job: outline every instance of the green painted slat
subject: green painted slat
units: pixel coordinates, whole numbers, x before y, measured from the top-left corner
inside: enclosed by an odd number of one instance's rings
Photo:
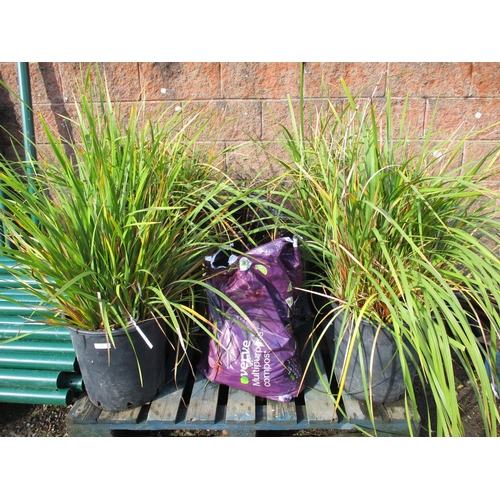
[[[0,387],[7,388],[12,388],[51,389],[69,389],[82,390],[83,385],[81,375],[71,372],[62,372],[46,370],[12,369],[4,368],[0,368]]]
[[[0,256],[0,267],[0,272],[2,273],[6,273],[10,272],[8,270],[4,268],[4,266],[9,267],[14,267],[18,265],[15,261],[4,256]]]
[[[43,370],[12,369],[4,368],[0,368],[0,387],[28,387],[42,389],[59,389],[58,384],[59,372]]]
[[[24,316],[28,320],[30,316],[39,311],[45,312],[47,309],[40,307],[35,303],[30,303],[26,302],[21,304],[17,303],[13,303],[6,301],[0,299],[0,315],[10,315],[14,314]]]
[[[22,282],[17,279],[13,276],[9,274],[0,274],[0,287],[8,289],[16,289],[23,288],[26,284],[37,288],[37,280],[29,280],[27,279]]]
[[[23,301],[30,303],[39,303],[41,300],[31,293],[31,292],[20,286],[21,287],[13,288],[7,287],[3,287],[1,291],[1,296],[7,299]]]
[[[25,327],[18,325],[4,325],[0,323],[0,343],[5,340],[16,338],[19,340],[27,340],[51,342],[57,342],[72,341],[69,332],[65,329],[59,330],[48,327],[46,328],[38,326],[33,326],[29,325]]]
[[[76,371],[76,359],[74,353],[49,353],[45,351],[36,351],[29,353],[21,353],[13,351],[0,351],[0,366],[6,368],[19,368],[42,369],[48,369],[56,371]]]
[[[84,387],[82,376],[80,373],[72,372],[60,372],[58,380],[58,388],[61,389],[67,388],[72,389],[79,392],[83,391]]]
[[[71,389],[55,390],[41,390],[20,389],[18,388],[14,389],[4,388],[0,387],[0,402],[11,403],[39,404],[62,405],[69,405],[74,398],[74,394]]]
[[[51,332],[65,333],[70,336],[68,329],[63,326],[50,325],[43,322],[42,316],[26,318],[18,315],[13,315],[9,316],[5,315],[0,317],[0,329],[6,329],[14,331],[25,329],[28,331],[36,330],[53,331]]]
[[[74,397],[74,391],[82,391],[83,387],[82,377],[77,371],[76,359],[69,332],[66,328],[46,325],[37,311],[47,313],[46,307],[40,307],[40,300],[27,290],[25,284],[16,279],[9,269],[17,265],[11,260],[0,256],[0,401],[7,402],[37,404],[69,404]],[[27,280],[28,285],[36,287],[35,280]]]
[[[61,342],[52,342],[32,340],[26,340],[16,340],[0,344],[0,352],[4,352],[9,351],[9,352],[30,353],[34,351],[43,351],[49,353],[70,353],[74,356],[74,349],[71,341]]]

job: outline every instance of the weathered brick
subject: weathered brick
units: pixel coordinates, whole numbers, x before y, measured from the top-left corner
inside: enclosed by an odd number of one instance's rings
[[[300,77],[300,63],[276,62],[232,62],[230,63],[221,63],[222,96],[225,98],[238,99],[284,99],[289,94],[293,97],[298,97]]]
[[[72,127],[71,122],[64,117],[76,117],[73,104],[59,104],[55,105],[34,103],[33,108],[33,116],[34,136],[35,144],[38,146],[49,143],[42,126],[41,115],[43,117],[51,131],[57,136],[61,136],[65,139],[71,138]],[[6,128],[19,144],[23,145],[23,128],[20,107],[17,105],[10,108],[0,109],[0,115],[6,123]],[[8,144],[10,141],[8,134],[0,130],[0,144]]]
[[[300,63],[194,63],[119,63],[99,63],[106,73],[112,98],[122,103],[123,113],[127,116],[129,104],[137,102],[143,90],[149,112],[164,104],[174,104],[168,113],[176,113],[175,107],[188,110],[204,104],[209,111],[215,112],[214,129],[225,121],[232,120],[216,135],[216,140],[234,144],[245,143],[245,148],[227,154],[228,167],[238,167],[239,175],[248,170],[250,176],[261,168],[269,172],[278,167],[262,151],[243,154],[245,150],[252,151],[248,138],[270,142],[270,150],[280,150],[272,113],[282,123],[291,126],[286,95],[291,95],[298,120]],[[319,109],[325,106],[322,82],[326,83],[336,107],[340,109],[346,104],[339,78],[344,78],[352,93],[369,97],[380,79],[374,101],[381,112],[384,105],[383,95],[386,87],[391,87],[395,124],[397,128],[402,113],[403,97],[410,95],[406,120],[410,127],[410,136],[416,137],[428,128],[434,106],[439,96],[434,130],[445,130],[439,137],[448,138],[457,128],[462,132],[493,126],[467,142],[466,154],[475,154],[488,144],[500,139],[500,63],[469,63],[465,62],[443,63],[357,63],[305,63],[305,95],[314,99],[310,103]],[[44,144],[37,113],[42,113],[55,131],[67,138],[69,123],[60,114],[74,117],[71,93],[80,71],[80,63],[46,63],[30,63],[32,98],[35,110],[36,141]],[[0,125],[4,126],[22,142],[22,127],[19,104],[7,91],[0,87]],[[16,62],[0,62],[0,78],[18,92],[18,78]],[[10,147],[8,136],[0,132],[0,145],[3,151]],[[202,135],[201,140],[213,139],[208,132]],[[389,78],[387,85],[383,82],[388,69]],[[88,64],[82,63],[83,73]],[[306,124],[310,121],[306,112]]]
[[[392,102],[393,123],[394,131],[398,133],[403,115],[403,110],[405,110],[403,130],[413,137],[421,136],[424,130],[425,103],[424,99],[410,99],[405,107],[405,100],[394,98]],[[293,131],[292,121],[288,102],[282,101],[273,101],[265,104],[263,114],[263,140],[276,140],[276,134],[279,134],[279,124],[283,124],[288,130]],[[318,122],[318,117],[320,113],[328,112],[328,107],[333,106],[338,114],[348,106],[348,99],[337,98],[328,100],[324,99],[309,99],[305,100],[304,119],[304,124],[306,128],[312,125],[316,126]],[[379,128],[385,129],[385,98],[375,98],[372,102],[374,103],[377,117],[381,116],[379,120]],[[293,104],[296,126],[299,127],[299,101],[294,99]],[[361,110],[370,101],[366,98],[360,98],[358,102]]]
[[[66,140],[71,139],[77,139],[75,130],[71,120],[77,117],[75,106],[71,103],[66,103],[57,105],[41,104],[34,105],[34,122],[35,139],[37,144],[48,143],[47,138],[42,126],[42,122],[40,116],[42,116],[51,132],[56,135],[61,137]]]
[[[24,159],[24,146],[21,144],[17,144],[9,145],[0,143],[0,153],[2,157],[9,161],[17,162],[18,158]]]
[[[112,100],[121,101],[137,101],[141,96],[140,92],[138,63],[120,62],[108,62],[104,63],[98,63],[102,75],[106,77],[110,94]],[[61,77],[64,101],[72,101],[75,97],[78,101],[80,92],[77,88],[84,83],[89,67],[88,63],[59,63],[59,68]],[[91,66],[91,77],[95,79],[96,66]]]
[[[500,62],[482,62],[480,63],[473,63],[472,70],[472,79],[471,94],[475,97],[500,97]]]
[[[490,180],[496,182],[500,181],[500,152],[498,148],[499,146],[498,142],[482,141],[466,141],[464,149],[464,163],[473,162],[484,161],[482,171],[490,170],[492,175]]]
[[[45,143],[47,142],[38,114],[42,115],[51,131],[67,140],[79,141],[79,130],[78,125],[74,125],[72,121],[78,121],[77,104],[69,102],[57,105],[35,105],[35,118],[34,122],[37,141]],[[157,121],[169,119],[170,117],[178,112],[176,108],[179,103],[151,103],[147,104],[143,107],[144,102],[134,102],[118,101],[112,103],[115,115],[120,121],[124,128],[128,126],[132,108],[139,112],[138,121],[138,128],[139,130],[146,126],[149,120]],[[179,128],[184,124],[181,120]]]
[[[233,148],[227,155],[227,165],[226,170],[229,176],[236,180],[241,180],[257,182],[272,178],[279,173],[283,172],[282,166],[267,153],[271,152],[275,153],[279,150],[280,146],[275,144],[262,143],[259,145],[252,142],[231,143]],[[281,150],[279,154],[283,154]]]
[[[351,94],[355,95],[359,94],[366,97],[375,94],[375,96],[381,96],[385,94],[385,77],[387,69],[387,63],[380,63],[324,62],[306,62],[305,67],[304,81],[305,89],[305,95],[308,97],[345,97],[346,95],[341,83],[341,79],[345,80]]]
[[[58,76],[58,69],[56,63],[28,63],[31,92],[31,98],[34,103],[49,102],[61,102],[62,100],[60,85],[60,80]],[[19,93],[19,77],[17,65],[14,63],[0,63],[0,80],[4,81],[14,92]],[[2,87],[0,87],[0,103],[13,102],[18,102],[15,97]]]
[[[62,88],[62,84],[59,71],[58,64],[50,62],[44,62],[40,63],[30,63],[29,67],[32,98],[33,103],[44,104],[46,103],[57,104],[64,102],[64,98]]]
[[[59,108],[62,102],[62,96],[60,92],[60,82],[58,78],[58,72],[54,63],[28,63],[31,92],[31,96],[34,112],[34,117],[35,136],[36,140],[40,140],[41,136],[41,129],[38,114],[41,111],[40,106],[48,113],[55,113],[48,107],[43,108],[44,104],[56,105]],[[22,134],[23,126],[20,109],[20,102],[16,97],[11,94],[9,96],[4,93],[0,92],[0,98],[5,104],[2,108],[1,113],[0,124],[6,128],[19,141],[23,141]],[[19,93],[19,77],[17,67],[13,62],[11,65],[3,63],[0,71],[7,74],[6,82],[13,91]],[[8,138],[8,133],[0,133],[0,142],[5,142]]]
[[[139,69],[141,81],[141,87],[147,100],[161,100],[216,99],[221,97],[220,86],[220,63],[202,62],[198,63],[192,62],[166,62],[146,63],[139,63]]]
[[[266,141],[272,141],[277,139],[277,137],[280,133],[279,124],[284,125],[288,130],[292,130],[292,120],[288,101],[278,100],[271,100],[263,103],[263,113],[262,122],[263,126],[262,135],[262,139]],[[297,124],[299,123],[299,105],[298,100],[293,100],[292,103],[295,115],[295,119]]]
[[[438,173],[457,169],[463,164],[464,144],[457,140],[434,140],[414,140],[410,141],[409,152],[406,158],[414,158],[411,163],[415,165],[419,162],[421,158],[425,158],[421,168],[427,168],[430,173],[437,175]]]
[[[18,75],[16,63],[4,62],[0,62],[0,80],[4,82],[4,84],[12,90],[17,93],[19,92],[18,81]],[[13,104],[17,102],[17,99],[6,89],[2,86],[0,86],[0,104]],[[0,124],[2,124],[1,120]]]
[[[392,95],[402,97],[408,95],[412,97],[467,97],[470,93],[472,67],[472,63],[462,62],[434,62],[430,63],[426,62],[395,62],[389,64],[388,86],[391,90]]]
[[[473,99],[444,99],[436,100],[431,98],[428,102],[428,107],[426,114],[425,126],[428,130],[432,114],[436,111],[436,117],[432,128],[439,133],[439,137],[446,137],[458,130],[459,134],[464,134],[473,132],[475,140],[500,140],[500,99],[489,98],[479,99]]]
[[[23,142],[23,128],[21,116],[20,106],[12,103],[0,104],[0,144],[7,145],[11,143],[11,140]]]
[[[191,101],[177,101],[151,102],[147,104],[147,111],[153,118],[163,111],[166,119],[177,113],[182,113],[185,118],[182,123],[192,122],[191,131],[195,134],[195,128],[199,130],[205,120],[210,123],[200,135],[200,140],[237,141],[244,141],[250,138],[258,140],[261,138],[261,103],[257,101],[247,100],[228,101],[222,100],[202,101],[195,100]]]
[[[295,127],[298,130],[300,126],[300,102],[297,98],[291,101],[293,113],[290,109],[290,101],[276,100],[265,102],[263,105],[263,140],[270,141],[275,141],[282,136],[282,126],[286,128],[293,135]],[[325,99],[305,99],[304,104],[304,127],[307,132],[311,125],[316,126],[318,122],[318,117],[321,113],[325,113],[329,106],[329,101]],[[331,99],[330,102],[338,112],[347,105],[347,99]]]
[[[209,103],[209,107],[212,107],[216,114],[220,123],[224,124],[220,138],[226,141],[246,141],[251,138],[257,140],[261,139],[262,133],[262,107],[260,102],[256,100],[218,100]]]
[[[401,134],[408,137],[410,140],[420,138],[424,132],[424,122],[426,106],[425,100],[421,99],[410,99],[393,97],[391,100],[391,108],[393,132],[393,137],[398,138],[400,134],[400,128],[402,128]],[[387,115],[386,108],[387,98],[378,98],[373,100],[375,107],[378,127],[381,134],[385,134],[386,128],[386,119]]]
[[[160,125],[166,124],[167,120],[171,124],[168,126],[173,126],[175,118],[184,110],[187,104],[182,102],[160,101],[146,101],[142,115],[139,119],[139,126],[141,127],[145,126],[147,120],[152,120],[156,122]],[[180,116],[179,119],[179,123],[178,127],[181,128],[185,122]]]

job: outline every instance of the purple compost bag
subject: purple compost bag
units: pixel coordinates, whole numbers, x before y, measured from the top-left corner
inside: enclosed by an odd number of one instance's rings
[[[214,325],[214,335],[218,340],[210,339],[207,357],[199,364],[199,369],[209,380],[249,392],[255,395],[279,401],[287,402],[298,395],[302,376],[302,369],[294,333],[294,312],[298,293],[296,289],[302,283],[302,267],[296,238],[283,237],[249,250],[243,255],[232,255],[222,260],[220,252],[205,258],[209,276],[208,283],[228,297],[237,307],[233,306],[213,291],[207,289],[210,317]]]

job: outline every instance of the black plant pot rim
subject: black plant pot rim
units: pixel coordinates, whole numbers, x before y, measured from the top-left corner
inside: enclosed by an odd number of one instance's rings
[[[157,318],[148,318],[143,320],[134,320],[134,322],[129,322],[126,327],[114,328],[111,329],[111,335],[125,335],[129,332],[133,332],[136,328],[136,325],[140,326],[147,324],[154,321],[160,323],[160,320]],[[107,331],[105,329],[91,330],[79,328],[75,325],[68,325],[67,328],[76,332],[88,335],[96,334],[94,335],[101,335]]]
[[[361,317],[360,324],[367,326],[370,326],[374,328],[379,328],[379,327],[388,331],[394,331],[392,323],[375,320],[365,314]],[[331,304],[333,309],[337,309],[331,316],[332,320],[339,319],[337,320],[343,321],[343,316],[346,314],[352,318],[359,316],[354,316],[352,308],[341,306],[336,301],[332,299]]]

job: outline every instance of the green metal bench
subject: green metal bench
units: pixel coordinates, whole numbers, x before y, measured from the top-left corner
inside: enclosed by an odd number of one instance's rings
[[[76,359],[69,332],[66,328],[45,325],[35,313],[40,306],[39,300],[30,294],[8,269],[14,265],[8,259],[0,258],[0,331],[0,402],[34,404],[69,405],[82,389],[82,378],[78,370]]]

